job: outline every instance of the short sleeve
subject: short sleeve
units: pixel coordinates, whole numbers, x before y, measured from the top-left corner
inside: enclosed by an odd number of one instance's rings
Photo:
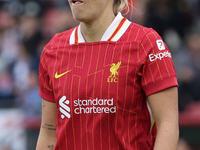
[[[40,95],[42,99],[52,102],[55,102],[54,97],[54,96],[51,84],[49,75],[48,70],[49,66],[48,65],[48,60],[49,62],[48,56],[46,51],[48,50],[44,48],[43,52],[40,59],[39,70],[39,95]]]
[[[172,59],[172,56],[168,48],[161,38],[158,34],[158,33],[151,29],[151,31],[147,33],[141,42],[141,46],[145,52],[146,54],[146,59],[143,66],[141,84],[144,91],[147,96],[148,96],[155,93],[173,86],[178,86],[176,73]]]

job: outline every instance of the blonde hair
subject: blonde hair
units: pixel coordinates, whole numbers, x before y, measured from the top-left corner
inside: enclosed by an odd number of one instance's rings
[[[125,9],[127,9],[127,14],[129,10],[129,4],[128,0],[114,0],[113,8],[114,14],[116,14],[121,11]]]

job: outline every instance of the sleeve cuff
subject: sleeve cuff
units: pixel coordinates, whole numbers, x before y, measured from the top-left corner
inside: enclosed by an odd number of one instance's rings
[[[55,104],[54,96],[52,92],[44,89],[43,88],[39,88],[39,94],[41,98],[50,102],[54,102]]]
[[[168,78],[158,82],[150,84],[151,85],[143,86],[144,93],[145,91],[146,96],[148,96],[152,94],[156,93],[163,90],[174,86],[178,86],[177,77],[170,77],[172,78]]]

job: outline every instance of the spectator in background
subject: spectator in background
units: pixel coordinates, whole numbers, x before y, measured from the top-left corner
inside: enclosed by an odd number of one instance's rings
[[[22,109],[27,116],[40,116],[41,114],[41,99],[38,93],[39,89],[38,82],[38,75],[37,71],[33,70],[32,69],[29,73],[27,83],[28,81],[28,89],[26,89],[25,94],[20,97],[20,98],[22,101],[20,108],[22,108]]]
[[[186,40],[186,47],[183,49],[177,52],[175,56],[174,54],[175,65],[177,72],[179,83],[179,94],[180,92],[179,100],[180,98],[179,102],[180,110],[184,110],[185,107],[190,103],[195,101],[199,101],[200,99],[199,88],[200,90],[200,78],[199,80],[200,74],[200,33],[196,30],[195,32],[191,32],[187,35]]]
[[[19,44],[20,34],[18,28],[19,23],[17,18],[13,16],[10,15],[9,12],[5,11],[4,10],[1,14],[1,19],[5,21],[1,22],[0,31],[0,39],[1,37],[0,44],[0,99],[3,104],[1,107],[5,106],[13,106],[13,100],[12,100],[14,97],[14,88],[12,71],[12,67],[15,62],[19,52]],[[8,101],[7,104],[4,102]]]
[[[44,36],[48,38],[52,37],[55,33],[70,29],[79,24],[78,23],[78,22],[73,19],[72,14],[69,8],[67,7],[63,7],[59,9],[52,8],[48,9],[45,13],[44,11],[43,20],[42,32]]]
[[[12,82],[12,78],[9,72],[8,71],[4,71],[0,73],[0,99],[3,99],[12,98],[13,86]]]
[[[38,89],[38,82],[35,77],[38,71],[39,63],[40,56],[44,47],[52,36],[57,32],[63,31],[73,27],[77,25],[77,21],[74,20],[68,6],[65,1],[60,0],[56,1],[48,2],[48,5],[44,5],[44,2],[30,1],[25,2],[19,1],[8,2],[4,5],[0,5],[0,21],[0,31],[0,93],[1,107],[13,107],[22,108],[27,115],[38,115],[41,113],[40,108],[41,98],[39,98]],[[42,11],[41,6],[45,7]],[[54,6],[63,6],[59,8]]]
[[[37,56],[37,47],[40,42],[41,40],[42,42],[43,37],[40,26],[41,24],[40,20],[35,16],[22,16],[20,19],[20,30],[22,34],[22,42],[25,47],[28,54],[34,58]]]
[[[3,25],[2,39],[1,42],[0,56],[4,61],[5,65],[9,65],[14,62],[17,56],[19,51],[19,47],[20,33],[18,28],[19,26],[18,19],[16,17],[12,16],[7,12],[3,12],[2,14],[3,18],[5,21]]]
[[[148,4],[148,9],[146,14],[148,14],[148,15],[145,22],[145,26],[149,27],[153,27],[162,37],[166,31],[171,28],[176,30],[181,37],[183,38],[184,36],[185,29],[191,25],[194,19],[188,6],[188,1],[186,0],[150,0]]]

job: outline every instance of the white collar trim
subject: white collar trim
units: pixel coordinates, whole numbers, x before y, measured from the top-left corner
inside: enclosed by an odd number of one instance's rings
[[[129,27],[131,23],[130,21],[126,19],[122,26],[121,27],[117,32],[112,39],[110,39],[110,38],[116,30],[119,25],[121,22],[123,18],[122,14],[119,12],[113,21],[104,34],[101,39],[101,41],[108,41],[109,39],[112,41],[118,41],[128,28]],[[78,27],[74,29],[70,37],[70,45],[75,44],[77,39],[77,43],[85,43],[85,41],[81,32],[80,25]],[[75,38],[76,31],[78,28],[78,39]]]

